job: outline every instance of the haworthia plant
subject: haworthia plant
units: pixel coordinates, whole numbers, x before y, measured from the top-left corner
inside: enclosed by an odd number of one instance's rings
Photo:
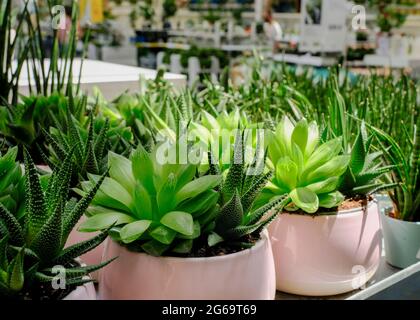
[[[26,196],[25,219],[17,219],[16,211],[10,210],[0,203],[1,238],[0,243],[0,294],[7,297],[22,299],[61,299],[78,286],[92,280],[85,278],[89,273],[99,269],[109,263],[109,261],[93,266],[81,266],[75,259],[99,245],[105,239],[107,232],[101,233],[89,240],[64,248],[69,234],[85,211],[98,190],[105,176],[102,176],[80,201],[67,200],[72,167],[71,154],[67,156],[60,167],[52,173],[44,190],[32,159],[26,149],[24,153],[25,163],[25,188]],[[51,285],[56,273],[53,269],[57,266],[65,267],[65,289],[53,289]]]
[[[260,236],[260,234],[269,223],[273,221],[279,212],[291,201],[287,194],[282,196],[274,197],[267,203],[258,208],[252,208],[255,200],[272,177],[272,171],[264,171],[265,159],[261,159],[259,150],[255,151],[253,163],[247,164],[245,161],[245,143],[243,134],[239,131],[234,146],[234,157],[232,162],[219,188],[220,197],[218,203],[220,211],[217,215],[209,234],[208,239],[208,245],[213,246],[221,242],[242,242],[246,247],[246,240],[243,238],[250,235]],[[221,171],[219,164],[211,159],[214,158],[209,154],[210,172],[216,173]]]

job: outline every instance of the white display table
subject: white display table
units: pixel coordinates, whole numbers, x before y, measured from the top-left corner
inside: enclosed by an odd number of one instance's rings
[[[365,66],[378,67],[386,67],[394,69],[415,68],[420,67],[420,58],[403,57],[397,56],[383,56],[375,54],[364,55],[364,59],[363,61]]]
[[[106,99],[113,99],[125,91],[134,92],[138,92],[140,87],[139,82],[140,78],[149,79],[154,79],[158,71],[149,69],[122,65],[93,60],[84,60],[81,77],[81,87],[84,92],[91,93],[94,87],[98,87],[101,91]],[[34,84],[32,76],[28,74],[26,65],[23,65],[21,75],[19,81],[19,93],[26,95],[29,94],[29,83]],[[169,73],[165,73],[164,78],[173,83],[176,88],[183,88],[186,84],[186,76],[184,75]],[[75,59],[73,63],[73,83],[77,83],[79,78],[79,74],[81,59]],[[45,65],[46,70],[48,70],[50,60],[46,60]]]

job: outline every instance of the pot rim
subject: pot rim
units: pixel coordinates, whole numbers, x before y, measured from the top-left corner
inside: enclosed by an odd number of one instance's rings
[[[334,212],[328,213],[322,213],[322,212],[315,215],[316,214],[298,214],[291,212],[284,211],[280,213],[280,215],[287,214],[294,216],[309,217],[314,219],[317,218],[325,218],[333,216],[341,216],[345,215],[347,216],[352,214],[354,215],[360,213],[360,211],[363,211],[364,206],[360,206],[355,208],[343,210],[339,210]],[[370,208],[371,207],[373,203],[378,203],[378,200],[374,198],[374,199],[370,200],[367,205],[366,208]]]
[[[123,249],[133,254],[144,255],[153,258],[161,259],[167,261],[186,261],[196,263],[205,261],[210,260],[214,261],[215,260],[226,260],[233,259],[239,256],[244,255],[251,253],[251,251],[255,251],[260,249],[265,243],[269,241],[268,231],[265,229],[261,234],[261,238],[256,242],[254,246],[241,251],[220,256],[204,257],[183,257],[161,256],[153,256],[148,254],[144,252],[136,252],[130,251],[126,248],[122,246],[111,238],[109,236],[109,241],[111,241],[118,246]]]
[[[381,216],[382,215],[387,218],[391,220],[391,221],[395,221],[394,220],[402,223],[406,223],[410,225],[415,225],[420,227],[420,221],[416,222],[412,221],[408,221],[400,219],[395,218],[388,215],[389,214],[385,212],[381,212]]]

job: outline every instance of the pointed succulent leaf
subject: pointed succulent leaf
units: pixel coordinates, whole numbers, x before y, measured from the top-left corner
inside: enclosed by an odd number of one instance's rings
[[[226,178],[223,184],[222,194],[223,194],[224,201],[231,199],[237,189],[242,190],[242,185],[244,170],[244,150],[242,136],[241,131],[240,133],[239,129],[235,141],[233,162],[230,167]]]
[[[134,218],[126,214],[119,212],[107,212],[105,213],[97,214],[89,218],[80,225],[79,231],[84,232],[91,232],[103,230],[108,228],[113,225],[117,226],[119,225],[131,223],[135,221]]]
[[[217,227],[216,225],[216,230],[221,234],[223,234],[223,231],[233,228],[240,225],[242,221],[243,215],[243,210],[240,198],[237,189],[233,195],[231,199],[226,203],[220,211],[220,213],[216,221]]]
[[[26,149],[24,151],[25,168],[26,176],[26,195],[28,226],[28,236],[29,240],[33,239],[39,232],[44,225],[49,216],[45,214],[46,210],[46,207],[44,198],[44,194],[42,190],[40,181],[37,172],[35,165],[31,157]]]
[[[154,169],[154,165],[150,154],[145,150],[143,146],[139,145],[137,149],[133,152],[132,157],[132,171],[134,175],[135,179],[144,185],[144,186],[150,194],[156,194],[153,178]]]
[[[108,160],[109,174],[111,178],[115,180],[127,190],[131,194],[132,194],[136,182],[133,177],[132,164],[130,160],[124,157],[113,152],[108,152]]]
[[[9,238],[10,244],[17,245],[19,246],[24,244],[24,236],[23,231],[21,226],[15,217],[8,210],[1,202],[0,205],[0,216],[1,222],[0,224],[4,224],[5,228],[6,226],[6,231]]]
[[[106,238],[108,234],[106,231],[100,233],[94,237],[88,240],[83,241],[74,245],[68,247],[63,250],[58,257],[55,258],[53,263],[56,265],[64,265],[70,262],[84,254],[92,250],[101,244]]]
[[[62,247],[62,228],[63,230],[62,219],[63,208],[62,204],[58,204],[54,212],[38,233],[30,244],[30,248],[42,259],[45,261],[50,261],[56,257],[59,253]]]
[[[245,213],[249,212],[248,211],[252,206],[256,198],[260,193],[261,191],[266,185],[273,175],[274,174],[270,171],[261,176],[256,180],[253,183],[249,189],[242,195],[241,200],[244,214]]]
[[[210,175],[208,176],[203,176],[190,182],[185,185],[176,193],[175,198],[175,203],[176,205],[187,199],[193,198],[202,193],[206,191],[214,188],[221,183],[222,177],[220,176],[214,176]]]
[[[65,243],[69,234],[79,220],[85,212],[91,202],[95,196],[107,174],[107,172],[102,175],[102,176],[98,182],[94,186],[94,187],[89,190],[77,204],[72,211],[67,214],[64,220],[63,229],[63,243]]]
[[[9,274],[9,281],[8,286],[12,291],[17,292],[21,291],[24,285],[24,279],[25,281],[24,272],[24,252],[23,247],[12,261],[10,264],[8,272]]]

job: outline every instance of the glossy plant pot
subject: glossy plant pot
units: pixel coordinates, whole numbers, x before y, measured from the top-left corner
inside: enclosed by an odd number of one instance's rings
[[[221,256],[202,258],[156,257],[141,253],[131,252],[110,239],[106,241],[103,260],[118,256],[115,261],[100,271],[98,299],[125,299],[136,300],[140,299],[175,300],[193,300],[197,299],[212,300],[223,300],[227,299],[240,300],[275,299],[275,275],[274,264],[271,247],[267,232],[264,232],[261,239],[251,248],[237,253]]]
[[[86,216],[82,216],[78,222],[75,227],[71,232],[66,243],[65,248],[75,244],[88,240],[92,238],[98,234],[98,232],[86,233],[88,232],[79,232],[78,229],[81,224],[86,220]],[[96,265],[101,263],[104,246],[104,242],[97,247],[81,256],[80,255],[80,260],[84,263],[88,265]],[[96,280],[98,279],[98,271],[92,273],[92,277]]]
[[[78,287],[63,299],[64,300],[96,300],[96,291],[94,285],[90,282]]]
[[[388,216],[386,213],[382,213],[381,216],[382,226],[384,235],[384,239],[386,258],[387,262],[393,266],[400,268],[405,268],[420,261],[420,222],[411,222],[399,220]]]
[[[273,222],[269,229],[276,269],[276,278],[277,290],[294,294],[310,296],[323,296],[339,294],[357,289],[364,285],[375,273],[380,263],[382,244],[382,235],[378,207],[376,201],[371,201],[367,207],[341,211],[335,214],[313,216],[283,213]]]

